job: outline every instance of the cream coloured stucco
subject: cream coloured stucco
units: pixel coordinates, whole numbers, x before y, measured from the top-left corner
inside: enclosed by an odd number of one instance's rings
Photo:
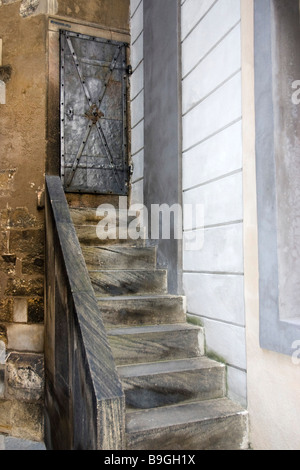
[[[250,439],[252,447],[256,450],[300,450],[299,424],[300,408],[299,394],[300,374],[300,364],[293,363],[292,358],[272,352],[261,349],[259,343],[259,287],[256,188],[255,143],[254,75],[254,45],[253,0],[241,0],[242,38],[242,85],[243,107],[243,160],[244,220],[244,257],[246,332],[247,354],[247,375],[248,407],[250,419]]]

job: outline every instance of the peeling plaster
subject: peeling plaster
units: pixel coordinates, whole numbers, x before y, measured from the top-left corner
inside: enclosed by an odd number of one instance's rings
[[[0,0],[0,6],[10,4],[19,2],[21,0]]]
[[[22,0],[20,7],[20,15],[24,18],[25,18],[34,14],[39,6],[40,2],[40,0]]]
[[[43,14],[56,14],[58,9],[58,0],[22,0],[20,4],[20,17],[26,18],[34,15]],[[14,3],[20,2],[20,0],[0,0],[0,6],[8,5]]]

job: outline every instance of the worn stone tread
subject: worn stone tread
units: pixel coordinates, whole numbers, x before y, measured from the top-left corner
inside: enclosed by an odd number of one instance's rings
[[[204,357],[193,358],[145,364],[118,367],[118,371],[122,382],[126,400],[127,409],[132,408],[140,409],[155,408],[180,403],[224,397],[226,389],[225,382],[225,366],[209,359]]]
[[[97,295],[105,295],[112,296],[146,294],[167,294],[167,270],[111,270],[94,270],[89,272],[90,277],[94,290]]]
[[[243,408],[226,398],[208,400],[137,411],[128,411],[126,415],[127,450],[212,450],[229,450],[246,449],[248,445],[247,438],[248,414]]]
[[[117,365],[147,363],[157,361],[166,361],[172,359],[180,359],[200,356],[204,354],[204,336],[202,328],[183,323],[172,325],[152,325],[144,327],[124,328],[119,328],[108,330],[108,337],[114,356]]]
[[[105,218],[105,221],[112,223],[115,219],[118,226],[120,221],[121,220],[127,220],[129,222],[137,217],[129,215],[127,210],[123,209],[117,209],[108,213],[102,216],[97,215],[97,208],[70,208],[70,213],[72,220],[75,225],[81,225],[81,224],[85,225],[89,224],[94,225],[100,221]]]
[[[129,246],[145,246],[145,239],[141,238],[134,240],[128,237],[123,239],[118,238],[118,229],[117,234],[113,226],[104,234],[109,238],[101,239],[98,237],[96,228],[97,226],[96,224],[92,225],[80,225],[74,224],[75,229],[77,233],[78,238],[81,244],[92,246],[122,245]]]
[[[82,246],[82,250],[88,269],[107,269],[111,270],[128,269],[148,270],[156,267],[156,247],[128,247],[125,245],[121,246],[115,245],[110,246]]]
[[[104,321],[107,327],[136,326],[183,323],[186,321],[186,311],[185,298],[182,296],[168,295],[146,295],[103,297],[96,295],[99,307]]]
[[[187,323],[181,323],[177,324],[149,325],[145,326],[130,328],[132,327],[120,328],[116,328],[107,331],[108,335],[118,335],[129,334],[127,335],[134,334],[132,335],[139,334],[149,333],[164,332],[172,332],[180,330],[180,331],[185,330],[201,331],[204,329],[198,326]]]
[[[139,377],[158,374],[165,374],[169,373],[186,371],[198,369],[199,370],[215,368],[219,368],[224,369],[225,365],[217,362],[206,357],[196,357],[187,359],[173,360],[158,362],[137,364],[125,366],[118,366],[117,369],[121,377]]]

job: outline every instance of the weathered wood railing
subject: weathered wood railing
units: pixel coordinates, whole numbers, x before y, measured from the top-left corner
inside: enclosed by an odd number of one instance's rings
[[[46,275],[45,356],[45,370],[46,374],[45,395],[45,441],[48,449],[75,450],[116,450],[124,448],[125,428],[124,424],[125,414],[124,396],[102,320],[75,229],[71,219],[69,209],[59,176],[46,176]]]

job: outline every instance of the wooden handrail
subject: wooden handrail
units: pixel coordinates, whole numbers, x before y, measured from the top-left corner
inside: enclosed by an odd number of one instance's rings
[[[124,395],[100,312],[68,206],[59,176],[46,176],[46,278],[45,297],[46,301],[45,332],[45,441],[48,449],[101,450],[120,450],[124,448],[125,432],[125,402]]]

